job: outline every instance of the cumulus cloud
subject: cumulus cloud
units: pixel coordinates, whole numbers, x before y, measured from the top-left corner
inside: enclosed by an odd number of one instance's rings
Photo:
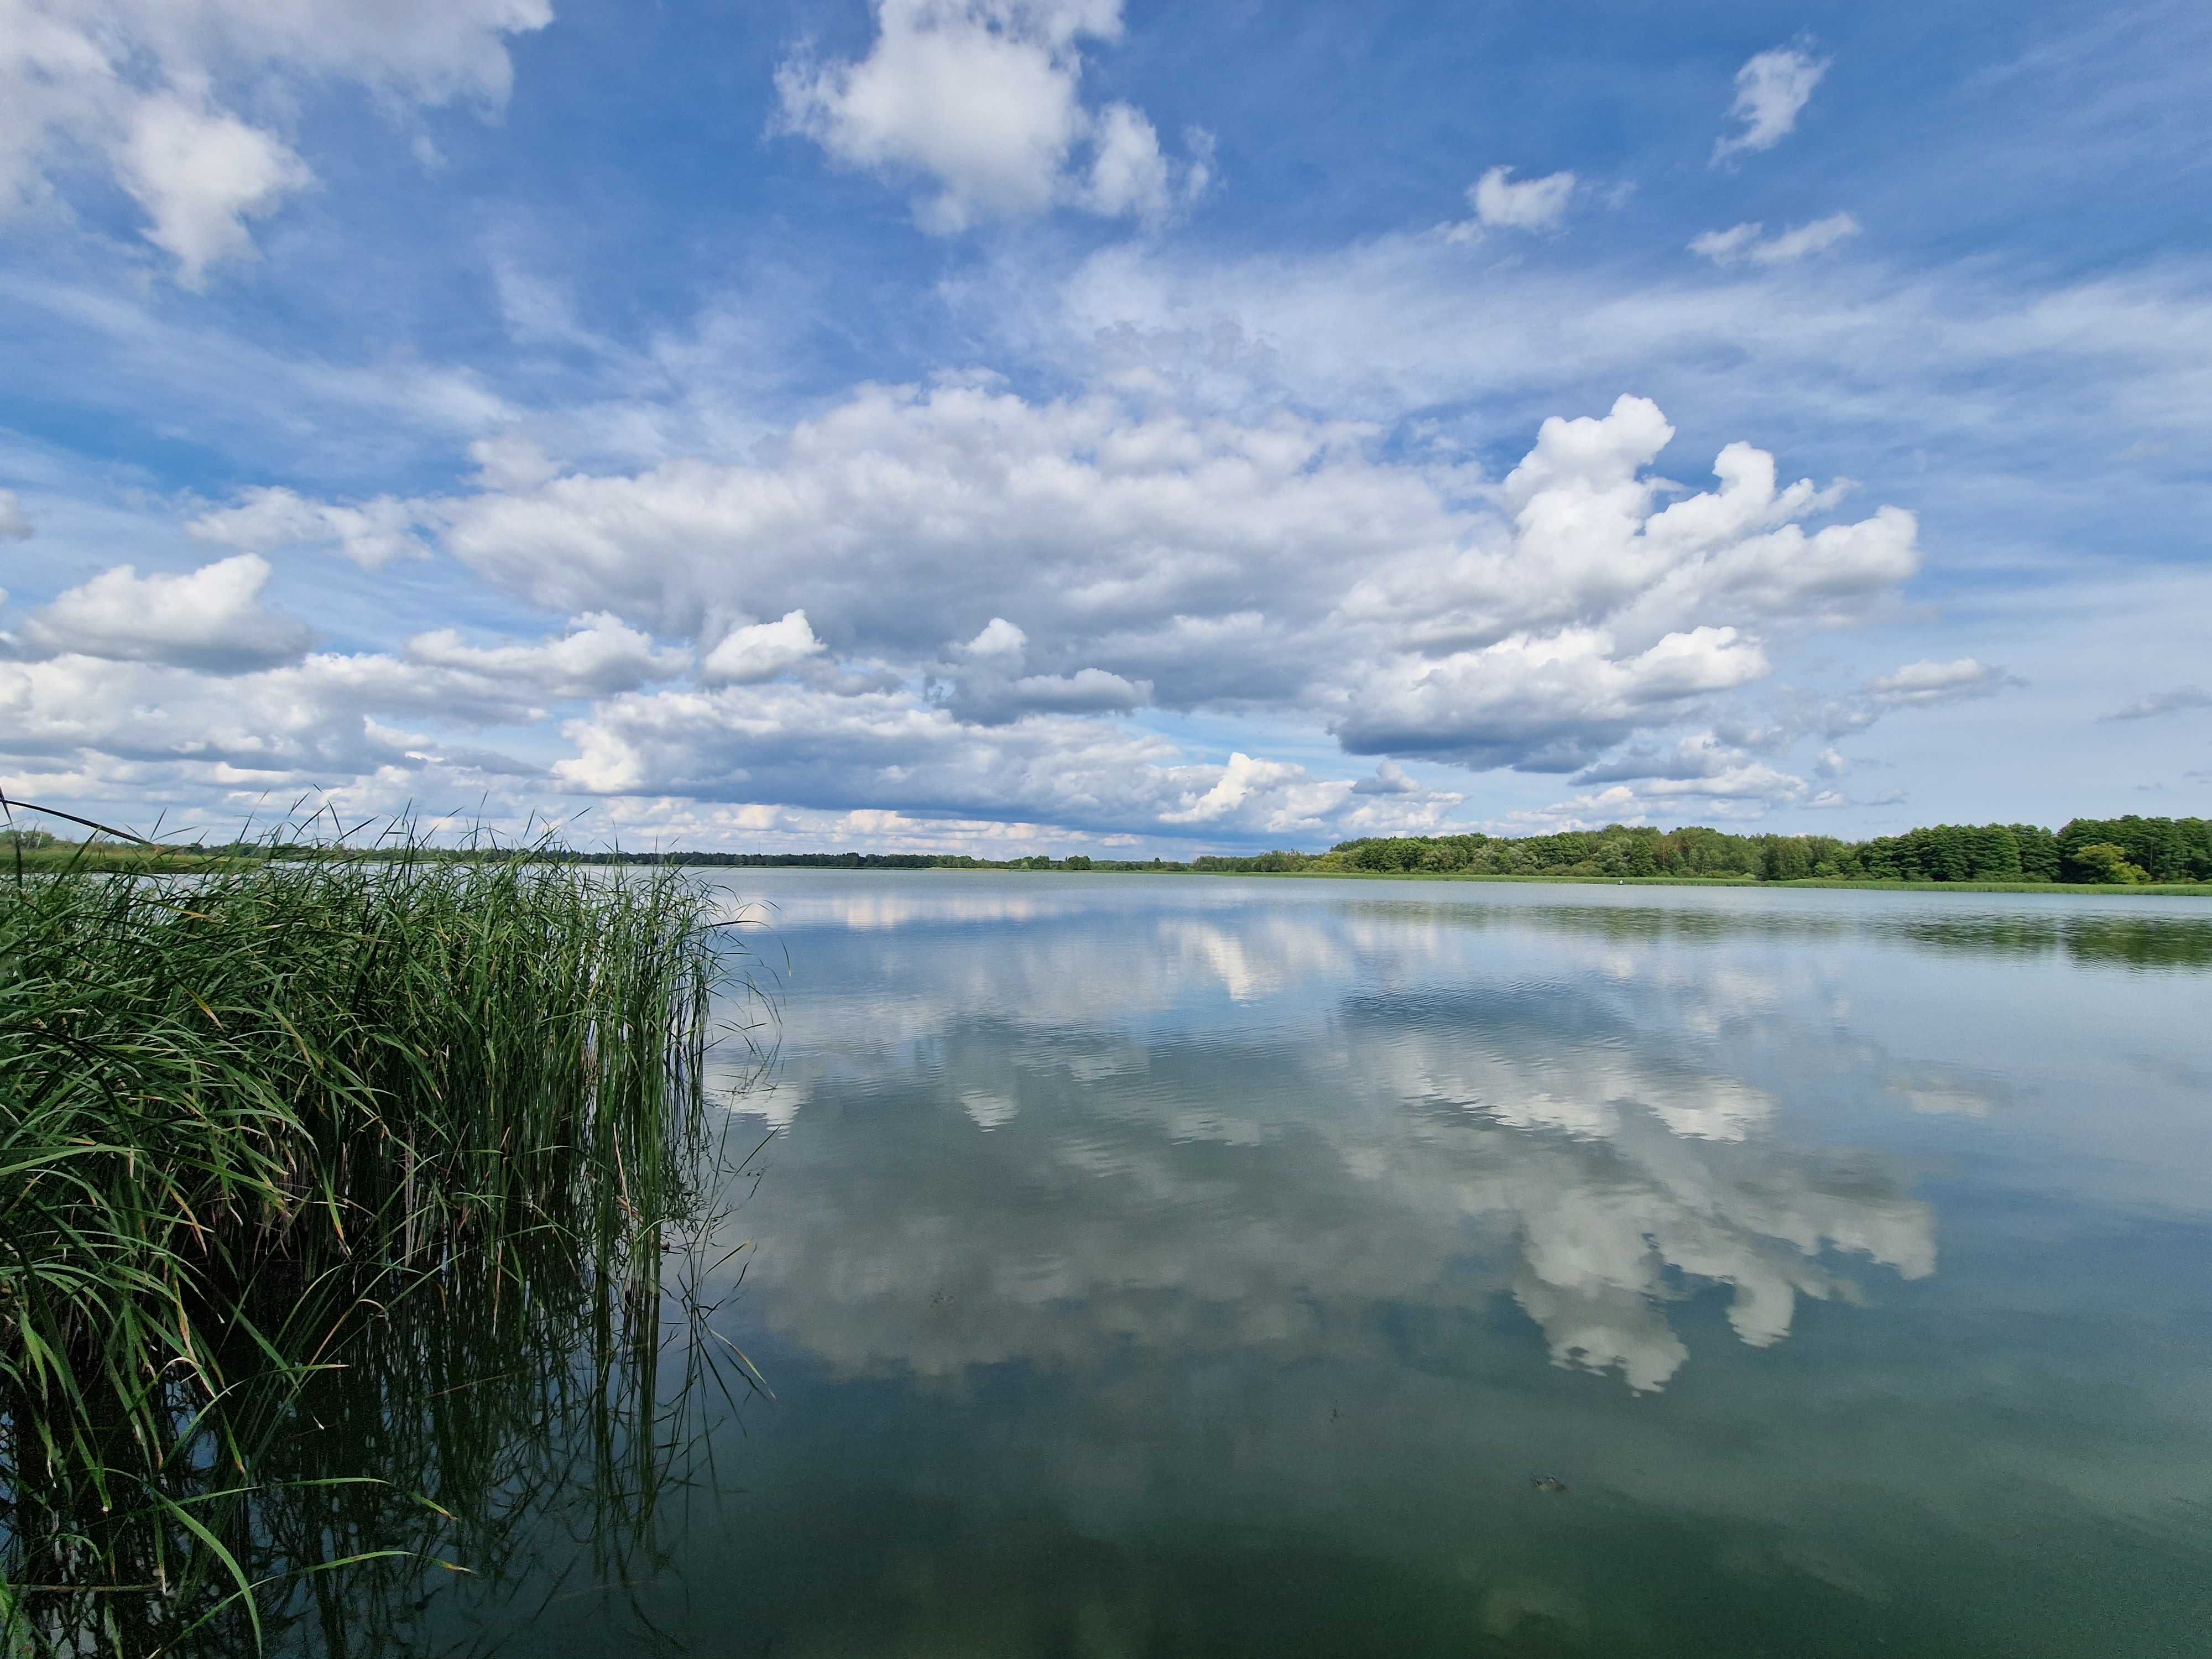
[[[1277,839],[1435,827],[1459,798],[1422,787],[1394,763],[1411,757],[1552,774],[1595,767],[1625,744],[1638,754],[1770,674],[1770,642],[1792,630],[1866,615],[1917,567],[1912,518],[1893,508],[1828,524],[1844,486],[1784,481],[1770,453],[1741,442],[1720,451],[1711,488],[1688,490],[1653,471],[1674,428],[1649,400],[1624,396],[1602,415],[1546,420],[1519,465],[1492,480],[1443,453],[1396,453],[1368,428],[1279,413],[1243,422],[1101,396],[1035,402],[972,376],[866,389],[735,460],[681,459],[629,473],[553,469],[535,450],[478,453],[479,487],[446,497],[338,506],[270,489],[201,515],[192,534],[250,550],[320,544],[369,562],[435,547],[530,604],[574,617],[565,634],[532,644],[475,642],[448,629],[416,635],[398,656],[319,657],[245,686],[221,723],[246,750],[252,699],[292,697],[327,712],[267,751],[361,758],[474,752],[465,737],[362,737],[364,714],[460,726],[526,721],[558,702],[584,701],[544,762],[550,787],[582,793],[836,812],[896,809],[943,822],[1000,818],[1100,835],[1190,831]],[[1206,764],[1115,718],[1147,708],[1262,714],[1332,730],[1345,750],[1382,762],[1367,779],[1325,776],[1253,750]],[[1649,767],[1638,787],[1778,801],[1796,786],[1750,757]],[[53,728],[52,676],[26,693]],[[703,642],[693,678],[684,653],[654,643],[668,637]]]
[[[204,513],[189,523],[188,532],[197,539],[261,553],[304,546],[325,547],[340,552],[366,569],[376,569],[396,558],[427,557],[428,550],[416,533],[419,514],[414,507],[386,495],[354,506],[312,501],[285,488],[247,489],[234,506]]]
[[[28,539],[33,534],[33,527],[16,495],[11,491],[0,489],[0,541]]]
[[[975,638],[957,647],[958,654],[969,659],[1018,663],[1027,652],[1028,636],[1019,626],[1001,617],[993,617]]]
[[[1766,237],[1760,222],[1742,222],[1727,230],[1705,233],[1688,244],[1690,251],[1722,266],[1746,262],[1759,265],[1786,264],[1823,252],[1861,234],[1862,227],[1851,214],[1841,212]]]
[[[794,608],[776,622],[746,625],[731,630],[701,663],[701,679],[711,684],[750,683],[769,679],[822,653],[824,647],[815,635],[804,611]]]
[[[1870,680],[1866,690],[1875,702],[1886,708],[1924,706],[1990,696],[2017,682],[2004,669],[1983,663],[1971,657],[1948,662],[1923,659],[1903,665],[1892,673]]]
[[[1740,131],[1717,139],[1711,159],[1716,165],[1740,154],[1771,149],[1793,131],[1797,120],[1830,65],[1830,60],[1815,57],[1801,46],[1762,52],[1746,62],[1735,76],[1736,94],[1729,112],[1741,125]]]
[[[283,141],[222,111],[200,107],[176,95],[158,93],[138,102],[112,154],[119,179],[148,215],[147,239],[177,258],[179,281],[187,288],[203,288],[210,264],[253,252],[248,221],[267,216],[283,198],[313,183],[312,171]]]
[[[2165,692],[2150,695],[2100,718],[2107,721],[2142,720],[2194,709],[2212,708],[2212,694],[2196,685],[2184,685]]]
[[[1224,767],[1203,791],[1188,793],[1185,804],[1160,814],[1165,822],[1174,823],[1206,823],[1229,818],[1260,801],[1280,801],[1280,808],[1261,827],[1286,829],[1299,820],[1316,821],[1334,806],[1350,788],[1346,783],[1310,783],[1304,769],[1294,764],[1255,758],[1240,751],[1232,753]]]
[[[313,640],[307,623],[264,605],[260,596],[271,572],[265,560],[246,553],[182,574],[140,574],[131,565],[118,566],[60,595],[27,619],[18,649],[32,656],[75,655],[113,660],[157,663],[222,674],[246,672],[301,659]]]
[[[1426,648],[1492,643],[1512,634],[1624,616],[1635,653],[1672,631],[1849,612],[1917,567],[1911,516],[1886,508],[1870,519],[1808,532],[1796,519],[1832,508],[1838,495],[1804,481],[1782,487],[1763,451],[1731,445],[1716,465],[1723,487],[1659,507],[1662,483],[1644,471],[1672,430],[1648,401],[1626,398],[1604,418],[1549,422],[1498,495],[1504,517],[1461,500],[1459,478],[1370,455],[1362,428],[1278,416],[1255,425],[1134,412],[1108,398],[1036,404],[987,386],[871,389],[793,432],[775,467],[683,461],[629,476],[567,476],[530,491],[489,491],[436,506],[446,548],[518,594],[566,610],[608,609],[665,632],[692,632],[707,614],[742,602],[769,615],[803,608],[815,630],[919,665],[995,617],[1008,624],[969,647],[1018,647],[1030,673],[1097,668],[1155,686],[1170,705],[1297,699],[1313,678],[1313,660],[1286,647],[1352,630]]]
[[[1674,428],[1649,400],[1624,396],[1604,416],[1545,421],[1528,454],[1500,483],[1481,483],[1453,461],[1386,458],[1367,428],[1279,414],[1253,423],[1191,417],[1098,397],[1038,404],[975,377],[919,387],[872,387],[792,429],[763,461],[680,460],[626,476],[522,466],[507,485],[440,500],[332,508],[272,490],[199,520],[195,534],[254,544],[426,538],[532,604],[616,617],[649,634],[712,638],[696,691],[601,710],[571,733],[581,748],[561,775],[594,792],[622,787],[684,797],[762,799],[731,734],[771,718],[870,730],[984,732],[1034,725],[1020,744],[1073,743],[1071,720],[1147,708],[1294,712],[1329,727],[1352,753],[1568,771],[1765,676],[1773,631],[1855,618],[1917,568],[1913,519],[1894,508],[1814,528],[1845,487],[1782,481],[1771,455],[1743,442],[1722,449],[1713,489],[1686,492],[1650,470]],[[1109,799],[1141,814],[1195,810],[1178,794],[1015,788],[999,781],[948,791],[933,811],[1075,811],[1089,823]],[[1341,783],[1333,811],[1426,811],[1435,799]],[[810,772],[803,798],[860,808],[872,762],[835,789]],[[823,702],[713,692],[793,676]],[[975,751],[984,772],[1002,774],[1012,750],[995,737]],[[665,724],[726,757],[707,764],[661,731]]]
[[[266,74],[339,76],[365,83],[386,97],[434,105],[465,97],[491,106],[505,99],[513,74],[505,40],[550,21],[550,0],[447,0],[447,3],[365,6],[338,0],[8,0],[0,6],[0,212],[55,190],[78,157],[97,157],[146,214],[145,236],[175,258],[180,281],[198,287],[213,263],[252,254],[251,223],[313,181],[311,169],[281,134],[251,122],[223,101],[226,90]]]
[[[935,192],[916,204],[916,220],[927,230],[949,234],[985,218],[1040,212],[1063,204],[1105,216],[1157,219],[1203,191],[1210,176],[1210,140],[1196,136],[1192,161],[1170,162],[1148,117],[1126,102],[1092,110],[1080,98],[1083,43],[1118,40],[1121,28],[1121,0],[876,0],[877,38],[860,60],[820,63],[802,56],[785,62],[775,76],[785,128],[816,141],[833,159],[848,167],[925,178]]]
[[[1452,555],[1384,566],[1357,583],[1345,602],[1349,614],[1392,623],[1431,650],[1491,643],[1516,630],[1551,630],[1607,622],[1619,644],[1640,651],[1662,635],[1719,623],[1744,628],[1778,620],[1845,620],[1917,569],[1917,526],[1911,514],[1885,507],[1867,519],[1808,532],[1798,520],[1834,508],[1846,486],[1779,485],[1772,456],[1745,443],[1726,446],[1713,465],[1722,488],[1656,506],[1669,489],[1648,469],[1673,436],[1673,428],[1650,400],[1623,396],[1605,416],[1546,420],[1534,447],[1497,492],[1511,519],[1510,538],[1485,538]]]
[[[1548,635],[1517,635],[1487,647],[1429,660],[1408,655],[1367,672],[1353,687],[1348,708],[1332,728],[1349,752],[1417,754],[1478,767],[1511,765],[1534,771],[1569,770],[1590,760],[1597,750],[1638,728],[1674,718],[1696,699],[1741,686],[1769,672],[1764,650],[1731,628],[1701,628],[1667,635],[1640,653],[1625,655],[1603,629],[1567,629]]]
[[[1562,222],[1577,185],[1577,175],[1565,170],[1540,178],[1516,181],[1512,179],[1513,168],[1503,165],[1490,167],[1466,193],[1475,214],[1473,221],[1455,228],[1454,234],[1463,238],[1482,229],[1512,229],[1535,232],[1554,229]]]

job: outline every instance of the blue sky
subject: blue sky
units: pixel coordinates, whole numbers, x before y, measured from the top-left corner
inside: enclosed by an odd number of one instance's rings
[[[2212,415],[2212,15],[2185,3],[2130,8],[1161,6],[1098,0],[911,0],[623,5],[575,0],[0,0],[0,788],[124,822],[227,829],[304,797],[345,810],[574,820],[583,841],[1008,852],[1320,846],[1352,833],[1689,821],[1857,835],[1923,822],[2212,809],[2212,668],[2204,665]]]

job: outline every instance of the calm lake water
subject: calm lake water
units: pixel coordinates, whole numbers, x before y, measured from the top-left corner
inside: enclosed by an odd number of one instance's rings
[[[744,1655],[2201,1655],[2212,1650],[2212,905],[2184,900],[1065,876],[738,872],[732,894],[772,906],[753,941],[775,978],[781,1042],[771,1076],[740,1100],[741,1136],[775,1132],[740,1184],[714,1330],[751,1358],[775,1393],[709,1416],[705,1471],[660,1514],[659,1549],[616,1585],[557,1504],[506,1578],[441,1579],[422,1611],[422,1651]]]

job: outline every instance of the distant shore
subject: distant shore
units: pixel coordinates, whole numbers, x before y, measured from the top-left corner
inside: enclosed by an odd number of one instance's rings
[[[1957,892],[2104,896],[2212,896],[2212,883],[2156,883],[2123,885],[2056,883],[1895,881],[1813,878],[1788,880],[1771,880],[1748,877],[1641,876],[1619,877],[1565,875],[1467,873],[1449,872],[1376,872],[1337,870],[1281,872],[1190,872],[1234,878],[1483,883],[1487,884],[1620,885],[1723,888],[1752,890],[1806,889],[1879,892]]]
[[[1777,880],[1748,876],[1628,876],[1338,869],[1277,871],[1194,868],[1188,865],[1097,864],[1087,867],[981,866],[817,863],[738,866],[678,853],[665,858],[641,854],[604,861],[717,869],[793,868],[836,872],[1047,876],[1079,874],[1108,876],[1146,875],[1228,878],[1714,888],[1749,890],[1802,889],[1877,892],[1935,892],[2113,896],[2180,896],[2212,898],[2212,883],[2087,884],[2049,882],[1918,881],[1810,878]],[[86,874],[204,874],[262,861],[252,854],[165,848],[101,848],[87,851],[73,848],[24,853],[21,865],[26,873],[58,870],[73,864]],[[0,874],[14,861],[0,853]]]

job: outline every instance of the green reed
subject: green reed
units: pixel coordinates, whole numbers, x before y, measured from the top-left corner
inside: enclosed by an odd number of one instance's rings
[[[710,1012],[724,954],[711,896],[678,872],[604,873],[528,855],[455,860],[403,841],[366,855],[307,848],[169,879],[69,867],[0,884],[0,1654],[164,1651],[226,1620],[257,1641],[270,1584],[295,1574],[419,1553],[420,1543],[367,1524],[399,1498],[441,1525],[454,1518],[396,1451],[407,1385],[471,1371],[423,1422],[451,1491],[477,1492],[457,1422],[501,1399],[499,1379],[524,1378],[523,1418],[580,1352],[647,1417],[665,1238],[697,1212]],[[308,1420],[351,1422],[351,1436],[301,1437]]]

